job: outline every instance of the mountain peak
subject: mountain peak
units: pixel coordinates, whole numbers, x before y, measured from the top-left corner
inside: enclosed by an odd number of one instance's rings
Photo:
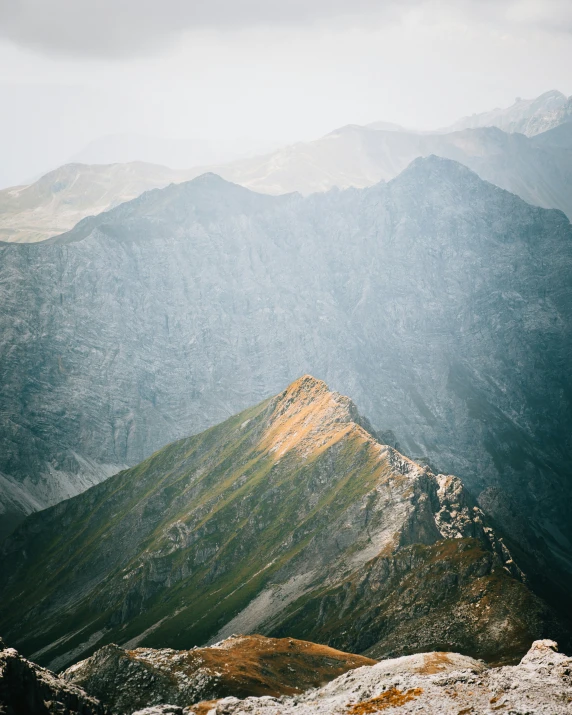
[[[434,154],[427,155],[429,156],[415,158],[402,172],[388,183],[388,185],[405,183],[409,183],[412,177],[415,181],[426,182],[429,177],[434,178],[437,176],[444,178],[472,177],[479,182],[485,183],[478,175],[465,165],[453,159],[438,156]]]
[[[309,375],[304,375],[295,381],[274,399],[274,409],[269,419],[269,425],[262,439],[262,447],[279,458],[293,450],[306,457],[323,451],[356,429],[364,431],[358,424],[360,418],[356,408],[351,399],[330,390],[326,383]]]

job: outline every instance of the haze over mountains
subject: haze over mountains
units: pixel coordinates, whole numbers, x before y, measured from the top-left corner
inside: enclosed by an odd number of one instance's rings
[[[103,165],[69,164],[51,172],[33,184],[0,191],[0,240],[22,242],[39,241],[70,229],[85,216],[100,213],[147,190],[190,179],[210,170],[233,182],[264,193],[278,194],[296,191],[307,194],[332,188],[363,187],[393,178],[417,157],[434,154],[461,162],[487,180],[518,195],[529,203],[547,208],[559,208],[572,217],[572,121],[571,101],[553,90],[533,100],[521,100],[512,107],[466,118],[440,133],[411,131],[385,122],[375,122],[365,126],[347,125],[315,141],[291,145],[263,156],[257,156],[215,166],[173,170],[141,162]],[[115,151],[100,151],[84,156],[121,156]]]
[[[227,179],[261,192],[276,194],[298,191],[308,194],[333,188],[364,187],[393,178],[417,157],[435,155],[456,160],[469,167],[484,179],[518,195],[529,203],[547,208],[559,208],[572,217],[572,197],[569,189],[572,179],[572,123],[564,125],[553,141],[551,134],[555,129],[530,139],[520,134],[508,134],[495,127],[462,130],[447,134],[422,134],[349,125],[311,143],[294,145],[264,157],[245,160],[228,165],[214,167],[213,171]]]
[[[572,97],[567,97],[563,93],[556,90],[551,90],[531,100],[517,98],[512,106],[505,108],[500,108],[462,118],[444,131],[454,131],[469,128],[495,126],[509,133],[517,132],[531,137],[554,128],[572,119]]]
[[[87,215],[101,213],[125,201],[135,198],[145,191],[185,180],[188,176],[186,172],[173,170],[166,167],[140,162],[106,165],[67,164],[47,174],[32,184],[0,190],[0,240],[20,242],[36,242],[67,231]]]
[[[459,163],[433,157],[418,160],[389,184],[322,194],[274,196],[257,194],[212,175],[151,192],[81,224],[60,238],[34,245],[6,244],[1,248],[2,424],[0,449],[4,524],[13,525],[25,514],[77,493],[125,465],[134,465],[171,440],[199,431],[275,392],[308,369],[360,403],[377,430],[395,432],[384,438],[410,456],[427,458],[437,471],[459,475],[522,552],[522,568],[554,595],[569,583],[571,527],[567,507],[571,487],[568,470],[571,427],[572,228],[563,213],[536,208],[484,181]]]

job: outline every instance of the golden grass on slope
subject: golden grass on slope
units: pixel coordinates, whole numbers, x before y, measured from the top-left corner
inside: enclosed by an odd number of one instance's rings
[[[270,418],[270,427],[263,436],[260,444],[261,448],[273,454],[279,459],[289,451],[294,450],[306,457],[325,450],[353,431],[364,433],[360,437],[365,440],[368,434],[352,421],[351,412],[351,402],[348,398],[329,391],[325,383],[307,375],[294,382],[279,396],[274,412]]]
[[[234,636],[216,646],[188,651],[173,651],[172,670],[179,670],[191,677],[197,669],[218,674],[217,696],[222,697],[233,695],[240,698],[268,695],[275,697],[299,693],[314,687],[319,687],[350,670],[366,665],[374,665],[377,661],[366,657],[343,652],[326,646],[291,638],[274,639],[256,635]],[[131,657],[145,658],[148,651],[144,648],[128,652]],[[194,712],[202,714],[205,702],[194,706]]]
[[[391,688],[380,695],[367,701],[363,701],[354,705],[348,707],[348,711],[349,715],[367,715],[378,712],[391,707],[399,707],[421,695],[423,691],[419,688],[414,688],[404,692],[395,688]]]

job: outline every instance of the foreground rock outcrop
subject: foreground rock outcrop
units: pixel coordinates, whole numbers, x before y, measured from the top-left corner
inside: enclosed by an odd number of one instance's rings
[[[309,642],[292,639],[272,639],[256,636],[235,636],[207,648],[198,648],[188,651],[140,648],[128,651],[113,645],[105,646],[88,659],[73,666],[61,674],[65,680],[81,687],[102,701],[115,713],[128,715],[136,709],[164,703],[185,706],[201,701],[228,696],[243,698],[250,696],[274,696],[297,694],[322,685],[350,670],[367,665],[373,665],[376,661]]]
[[[482,664],[457,654],[443,653],[429,653],[380,662],[375,666],[362,668],[342,676],[323,687],[299,696],[281,698],[247,699],[227,698],[200,704],[182,711],[187,715],[366,715],[377,713],[407,715],[415,713],[430,715],[492,715],[498,712],[513,715],[569,715],[572,711],[572,659],[557,652],[557,645],[553,640],[536,641],[518,665],[487,669]]]
[[[456,477],[435,473],[383,443],[349,398],[331,391],[325,383],[306,374],[276,396],[203,433],[168,445],[144,462],[59,505],[30,516],[0,548],[0,627],[26,655],[57,671],[113,642],[131,651],[138,646],[185,649],[219,641],[237,632],[309,640],[378,659],[432,650],[456,651],[497,663],[518,661],[535,638],[568,636],[569,628],[529,587],[510,550]]]
[[[86,694],[84,690],[60,678],[53,673],[20,656],[15,649],[6,647],[0,638],[0,715],[106,715],[107,711],[97,699]]]

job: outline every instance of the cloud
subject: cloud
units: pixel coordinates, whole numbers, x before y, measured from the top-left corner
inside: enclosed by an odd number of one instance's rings
[[[17,44],[50,53],[70,54],[105,57],[137,55],[149,52],[169,43],[176,36],[193,29],[239,29],[262,25],[305,25],[344,17],[353,22],[363,22],[363,17],[391,13],[407,4],[416,4],[421,0],[0,0],[0,36]]]
[[[394,19],[412,8],[421,6],[427,10],[427,15],[470,13],[494,22],[507,21],[517,24],[533,24],[551,29],[569,29],[571,20],[570,0],[0,0],[0,38],[44,53],[111,58],[150,54],[168,45],[188,30],[226,30],[250,28],[257,26],[308,26],[342,20],[346,24],[361,25]]]

